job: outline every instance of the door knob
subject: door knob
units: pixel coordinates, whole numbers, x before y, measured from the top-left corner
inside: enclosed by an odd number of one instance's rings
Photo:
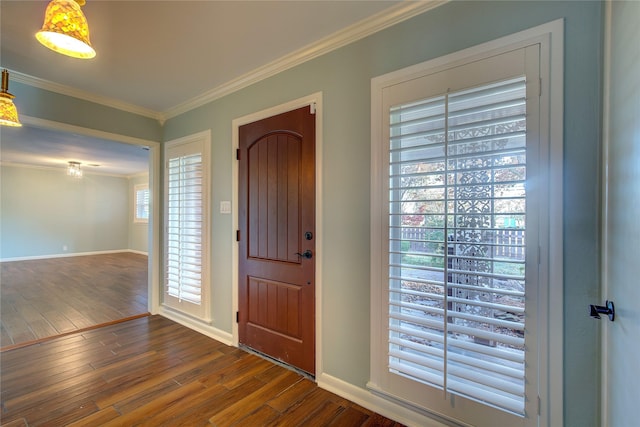
[[[614,322],[615,316],[615,309],[614,305],[612,301],[607,300],[605,303],[605,306],[590,305],[590,316],[596,319],[601,319],[600,314],[604,314],[608,315],[609,319]]]
[[[311,251],[312,250],[307,250],[302,253],[296,253],[296,255],[307,259],[311,259],[313,255]]]

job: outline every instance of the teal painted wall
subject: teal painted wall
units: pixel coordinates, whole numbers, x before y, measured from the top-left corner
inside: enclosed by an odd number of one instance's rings
[[[373,77],[560,18],[565,19],[564,138],[564,181],[564,216],[564,338],[565,425],[585,427],[598,425],[599,389],[599,357],[596,325],[585,316],[586,306],[598,299],[598,223],[599,201],[598,178],[601,125],[602,4],[595,1],[515,1],[509,2],[455,1],[172,119],[165,124],[164,141],[170,140],[207,129],[212,129],[213,189],[212,245],[213,299],[214,327],[231,332],[232,313],[231,252],[234,248],[230,215],[219,215],[215,208],[221,200],[231,200],[232,172],[231,121],[236,118],[319,91],[324,93],[324,135],[322,156],[323,244],[322,298],[324,307],[322,318],[324,372],[359,387],[365,387],[369,374],[369,303],[370,81]]]
[[[157,120],[69,96],[56,93],[17,82],[11,82],[11,91],[15,96],[14,102],[21,116],[29,116],[51,121],[63,123],[90,129],[158,142],[162,140],[162,128]]]
[[[127,178],[85,174],[80,181],[67,176],[64,169],[41,169],[3,165],[0,170],[1,215],[0,220],[0,259],[5,259],[128,249],[129,195],[128,191],[129,185]]]

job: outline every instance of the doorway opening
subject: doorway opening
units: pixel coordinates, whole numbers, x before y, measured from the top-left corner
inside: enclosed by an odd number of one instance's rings
[[[154,245],[157,240],[153,232],[158,216],[150,202],[148,222],[135,222],[135,185],[142,181],[148,182],[151,193],[157,188],[156,181],[159,143],[30,117],[23,117],[24,127],[14,134],[3,128],[3,160],[13,159],[3,169],[2,206],[3,213],[2,260],[2,350],[19,347],[63,335],[148,315],[152,305],[152,285],[157,265],[154,255]],[[135,167],[118,164],[123,170],[111,169],[108,158],[133,152],[140,161]],[[80,160],[84,165],[83,178],[67,176],[63,168],[69,160]]]

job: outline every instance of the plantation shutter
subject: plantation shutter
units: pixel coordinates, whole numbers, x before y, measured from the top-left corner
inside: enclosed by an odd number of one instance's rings
[[[201,305],[202,285],[202,256],[203,206],[202,194],[203,178],[202,153],[195,153],[168,158],[167,169],[168,178],[167,209],[167,218],[166,290],[167,294],[181,301],[186,301],[197,305]]]
[[[141,185],[135,187],[135,220],[140,221],[148,221],[149,217],[149,189],[147,185]]]
[[[524,76],[465,90],[448,93],[390,108],[389,174],[388,367],[389,371],[516,414],[525,414],[525,312],[526,166],[526,86]]]

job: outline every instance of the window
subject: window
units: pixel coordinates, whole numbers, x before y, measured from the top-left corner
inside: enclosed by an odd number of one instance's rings
[[[149,204],[150,200],[148,184],[138,184],[134,186],[134,197],[135,201],[134,212],[134,222],[139,223],[147,223],[149,219]]]
[[[519,414],[524,414],[524,332],[525,320],[526,190],[526,87],[524,76],[397,106],[390,109],[389,294],[389,365],[392,372],[442,387],[477,399]]]
[[[209,170],[208,142],[205,135],[199,134],[192,137],[168,143],[165,152],[165,219],[166,223],[165,244],[165,289],[164,304],[168,306],[208,322],[209,305],[207,297],[208,269],[208,199],[207,195]]]
[[[549,291],[548,263],[539,255],[548,253],[549,203],[543,186],[550,181],[543,153],[549,153],[540,118],[540,43],[531,43],[518,48],[472,60],[441,60],[377,78],[372,83],[372,274],[372,345],[370,389],[446,418],[476,425],[538,425],[541,396],[548,402],[545,390],[548,361],[543,353],[549,342],[545,328],[549,305],[543,298]]]

